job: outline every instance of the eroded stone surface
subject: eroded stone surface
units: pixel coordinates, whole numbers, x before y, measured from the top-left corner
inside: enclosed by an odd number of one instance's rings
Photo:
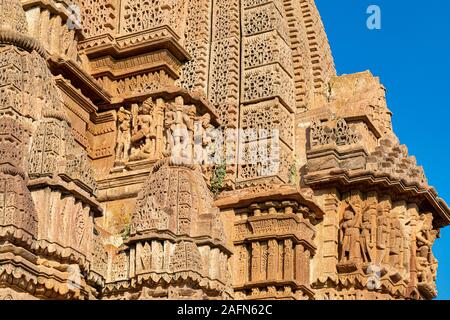
[[[440,229],[450,223],[450,210],[428,183],[423,169],[394,135],[384,87],[368,72],[337,77],[326,35],[313,0],[194,0],[172,1],[111,0],[37,1],[0,0],[0,299],[433,299],[436,295],[437,262],[431,251]]]

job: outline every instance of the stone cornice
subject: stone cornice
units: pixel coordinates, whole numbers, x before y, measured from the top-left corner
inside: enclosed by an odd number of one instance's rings
[[[113,294],[118,292],[127,291],[130,289],[138,289],[147,286],[157,287],[158,285],[176,283],[181,279],[185,281],[190,280],[194,282],[197,282],[200,288],[204,288],[208,290],[225,291],[226,285],[222,282],[220,280],[208,278],[201,275],[195,271],[190,270],[188,271],[182,271],[170,273],[166,272],[159,272],[161,273],[152,272],[136,275],[129,280],[124,280],[106,283],[102,293],[105,294]]]
[[[50,68],[54,74],[60,74],[66,79],[71,79],[71,83],[75,88],[80,89],[82,93],[88,97],[93,103],[109,103],[111,99],[111,95],[102,88],[95,80],[95,79],[74,62],[70,60],[68,61],[57,55],[52,55],[47,58]]]
[[[167,240],[174,243],[187,242],[194,242],[197,246],[202,245],[207,245],[213,248],[219,248],[230,256],[232,255],[232,250],[226,246],[223,242],[219,241],[208,236],[179,236],[175,234],[169,230],[159,231],[155,229],[144,232],[141,232],[132,236],[132,237],[125,242],[125,246],[129,246],[138,242],[146,241],[151,240],[159,240],[163,241]]]
[[[42,177],[30,179],[27,185],[30,190],[36,189],[44,186],[56,188],[59,188],[66,192],[72,194],[76,198],[80,200],[89,204],[95,215],[95,216],[99,217],[103,215],[103,211],[102,207],[95,197],[91,195],[83,189],[74,181],[65,181],[59,177],[58,178]]]
[[[130,57],[148,52],[153,52],[157,50],[166,49],[181,62],[186,62],[191,58],[184,48],[178,42],[179,38],[167,25],[162,27],[122,36],[115,38],[108,34],[95,37],[80,42],[79,46],[90,59],[108,55],[118,59]],[[96,44],[92,44],[100,41],[104,42],[100,45]]]
[[[292,200],[304,205],[313,210],[318,219],[324,215],[324,210],[315,202],[313,198],[303,192],[303,190],[299,188],[291,186],[282,186],[272,190],[256,193],[258,194],[250,193],[244,193],[241,190],[238,194],[227,193],[222,195],[215,201],[215,205],[222,210],[233,208],[245,208],[255,203],[262,203],[266,201],[274,201],[274,199],[281,203],[287,200]]]
[[[59,76],[55,77],[55,81],[59,89],[60,89],[72,99],[77,102],[77,106],[79,106],[85,111],[89,114],[96,112],[98,108],[87,98],[66,79],[59,75]]]
[[[169,50],[165,49],[159,50],[124,58],[116,58],[110,55],[104,56],[91,60],[91,75],[96,78],[100,78],[105,76],[113,80],[117,80],[141,74],[164,70],[172,79],[178,79],[182,63],[176,59]]]

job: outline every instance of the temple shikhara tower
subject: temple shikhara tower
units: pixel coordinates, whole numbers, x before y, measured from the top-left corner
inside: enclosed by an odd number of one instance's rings
[[[394,133],[382,83],[369,72],[337,76],[326,34],[314,0],[0,0],[0,299],[431,299],[437,296],[436,283],[437,260],[431,251],[440,229],[450,224],[450,209],[428,183],[423,170]]]

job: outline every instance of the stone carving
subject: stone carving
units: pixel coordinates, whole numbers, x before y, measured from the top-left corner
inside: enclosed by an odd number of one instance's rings
[[[410,211],[416,207],[409,206],[403,201],[393,203],[389,196],[381,196],[373,192],[362,194],[356,191],[350,196],[345,194],[346,200],[342,202],[338,214],[341,218],[339,225],[339,262],[337,266],[337,271],[341,279],[353,279],[357,278],[361,281],[367,281],[369,289],[379,288],[383,286],[392,294],[399,292],[404,295],[408,295],[406,289],[409,285],[417,285],[416,289],[421,290],[424,297],[433,297],[437,294],[434,282],[436,275],[436,261],[430,249],[437,236],[437,231],[433,229],[433,216],[429,213],[418,214],[417,211]]]
[[[428,183],[422,169],[395,136],[382,84],[368,72],[337,76],[323,25],[313,0],[91,0],[22,2],[18,0],[0,0],[0,253],[0,299],[432,299],[437,296],[436,283],[437,261],[431,250],[441,228],[450,224],[450,209]]]
[[[361,219],[360,212],[356,212],[352,207],[345,207],[343,215],[343,220],[340,226],[341,230],[340,235],[341,254],[340,263],[347,264],[355,264],[361,262],[361,253],[362,249],[361,242]]]
[[[311,129],[311,143],[312,147],[321,146],[331,144],[338,146],[342,146],[354,144],[358,142],[359,138],[357,134],[348,126],[347,122],[343,119],[340,119],[331,125],[325,124],[321,124],[317,122],[313,122]]]
[[[81,12],[77,13],[82,20],[83,31],[90,37],[96,36],[111,32],[117,28],[116,9],[115,1],[111,0],[80,0]]]
[[[156,108],[152,100],[148,100],[143,103],[141,108],[139,109],[138,114],[135,118],[134,132],[132,137],[133,147],[131,158],[131,160],[140,160],[148,158],[154,158],[156,155],[157,121],[158,123]]]
[[[116,162],[127,162],[129,159],[129,154],[131,146],[131,113],[127,110],[121,107],[118,113],[117,120],[118,118],[117,148],[116,146]]]
[[[418,278],[419,290],[423,291],[425,295],[433,297],[436,293],[436,287],[435,283],[436,277],[436,271],[437,262],[431,250],[433,244],[437,237],[437,231],[433,229],[432,222],[433,218],[431,214],[425,214],[427,215],[422,215],[419,224],[421,226],[416,236],[417,243],[416,264],[418,271]]]
[[[124,10],[122,31],[125,33],[131,33],[155,28],[167,25],[174,29],[179,36],[183,35],[184,23],[180,23],[186,15],[186,8],[187,1],[157,0],[150,2],[135,0],[125,0],[122,4]]]
[[[118,113],[118,121],[116,155],[116,165],[125,165],[131,162],[143,160],[155,160],[163,156],[169,156],[179,161],[191,163],[206,164],[208,159],[213,159],[216,152],[217,131],[211,124],[211,114],[198,115],[195,105],[185,105],[182,96],[171,101],[165,102],[161,99],[154,101],[150,98],[139,105],[133,104],[130,111],[122,107]]]

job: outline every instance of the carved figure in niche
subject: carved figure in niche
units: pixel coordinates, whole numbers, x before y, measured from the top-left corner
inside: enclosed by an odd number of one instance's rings
[[[135,132],[133,135],[132,140],[134,147],[131,158],[131,160],[141,160],[150,158],[154,158],[156,154],[156,143],[157,125],[155,117],[155,107],[152,100],[150,99],[143,103],[142,107],[139,111],[137,118]]]
[[[214,129],[210,122],[211,118],[209,113],[197,118],[195,122],[194,139],[194,158],[196,163],[201,164],[209,163],[209,160],[210,150],[207,149],[212,146],[214,137],[212,132]]]
[[[417,256],[425,258],[430,261],[430,258],[432,254],[431,249],[433,243],[437,236],[437,232],[433,230],[432,222],[433,218],[431,214],[421,215],[421,222],[422,226],[420,230],[416,236],[417,244]]]
[[[373,205],[369,204],[364,208],[362,216],[362,224],[361,241],[361,245],[362,257],[364,262],[370,262],[374,261],[374,250],[376,242],[374,229],[372,223],[372,219],[373,211],[377,210],[373,208]]]
[[[194,124],[196,114],[196,110],[195,106],[186,106],[183,111],[178,114],[181,116],[180,122],[181,124],[180,129],[183,134],[179,135],[179,138],[181,138],[179,145],[180,147],[179,153],[182,158],[192,159],[193,153]]]
[[[116,162],[127,162],[129,159],[129,153],[131,145],[131,113],[127,110],[126,110],[122,106],[119,110],[117,117],[118,123],[117,145],[116,150]]]
[[[346,206],[343,216],[343,220],[340,226],[340,238],[341,252],[340,263],[356,263],[360,262],[361,258],[361,219],[360,214],[356,213],[352,206]]]
[[[390,265],[398,270],[402,269],[402,264],[403,256],[402,258],[403,250],[403,234],[401,226],[399,220],[393,217],[392,226],[390,232]]]
[[[164,123],[165,141],[165,145],[164,156],[170,156],[173,149],[175,143],[173,133],[176,129],[176,110],[172,107],[174,106],[171,106],[166,110]]]
[[[376,264],[381,265],[382,263],[387,265],[389,262],[389,249],[390,223],[389,218],[390,206],[389,202],[385,201],[380,203],[377,209],[378,216],[377,217],[377,235],[376,239],[377,255],[377,259]]]
[[[194,132],[194,123],[196,112],[195,106],[185,106],[181,97],[176,98],[175,102],[166,112],[164,126],[165,130],[166,144],[164,155],[166,156],[170,155],[176,159],[184,158],[192,160]]]
[[[431,250],[433,244],[437,237],[438,233],[433,227],[432,223],[433,219],[432,214],[421,215],[421,227],[419,231],[416,235],[416,239],[417,249],[416,257],[418,273],[418,280],[419,284],[427,285],[433,287],[434,280],[436,272],[436,260]]]
[[[435,286],[434,282],[435,276],[435,272],[433,275],[433,271],[436,270],[433,263],[428,262],[428,261],[421,257],[417,257],[417,270],[418,274],[417,277],[419,286],[423,287],[426,286],[432,288]]]

